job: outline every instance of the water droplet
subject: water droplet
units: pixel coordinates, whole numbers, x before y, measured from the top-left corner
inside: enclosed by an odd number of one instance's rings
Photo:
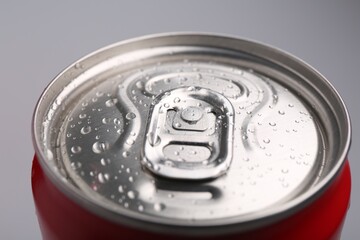
[[[290,171],[286,168],[282,169],[281,172],[285,174],[289,172]]]
[[[138,211],[143,212],[144,210],[144,206],[143,205],[139,205],[138,207]]]
[[[162,105],[166,108],[169,108],[171,106],[167,103],[165,103]]]
[[[165,207],[165,204],[161,203],[155,203],[154,206],[154,210],[159,212],[165,209],[166,205]]]
[[[167,162],[166,160],[164,164],[169,167],[171,167],[175,164],[171,161],[167,160]]]
[[[285,111],[281,110],[280,110],[277,112],[281,115],[285,115]]]
[[[84,67],[78,62],[77,63],[76,62],[74,66],[75,68],[76,69],[80,69]]]
[[[161,140],[159,136],[154,134],[155,133],[151,132],[147,134],[147,139],[149,143],[151,146],[155,146],[159,144],[160,144]]]
[[[179,97],[175,97],[177,98],[174,98],[174,103],[176,103],[180,102],[180,98]]]
[[[126,114],[126,119],[130,120],[136,118],[136,114],[132,112],[130,112]]]
[[[98,176],[97,176],[100,183],[104,183],[108,181],[110,179],[110,175],[106,173],[105,174],[99,173]]]
[[[174,198],[174,194],[170,193],[168,194],[168,198]]]
[[[106,160],[103,158],[102,157],[100,161],[101,165],[105,166],[106,164]]]
[[[121,124],[121,120],[118,118],[114,118],[113,122],[115,123],[113,124],[120,125]]]
[[[182,126],[181,123],[177,122],[173,125],[177,128],[180,128]]]
[[[134,178],[131,176],[128,178],[129,182],[134,182]]]
[[[291,108],[295,106],[293,104],[289,104],[287,105]]]
[[[71,148],[71,152],[75,154],[77,154],[81,152],[82,150],[83,149],[79,146],[74,146]]]
[[[266,138],[267,139],[263,139],[263,142],[267,144],[270,143],[270,139]]]
[[[102,123],[105,124],[109,124],[111,120],[110,118],[105,117],[102,119]]]
[[[124,187],[121,185],[119,185],[118,190],[121,194],[122,193],[124,192]]]
[[[127,139],[126,142],[126,144],[131,145],[132,145],[136,142],[132,139]]]
[[[272,126],[276,126],[276,123],[274,122],[269,122],[269,125]]]
[[[202,162],[203,165],[208,165],[209,163],[209,161],[207,160],[205,160],[203,161]]]
[[[155,172],[156,170],[156,172],[160,170],[160,166],[158,165],[153,165],[152,167]]]
[[[129,156],[130,156],[130,152],[128,151],[124,151],[122,154],[123,157],[126,158]]]
[[[127,192],[127,196],[131,199],[135,199],[136,197],[136,193],[135,192],[130,190],[130,191]]]
[[[191,86],[186,89],[189,91],[194,91],[195,89],[195,87],[193,86]]]
[[[86,118],[88,116],[84,113],[80,113],[82,114],[79,114],[79,118],[82,119]]]
[[[90,133],[92,129],[91,130],[91,126],[85,126],[83,127],[82,127],[80,131],[82,135],[83,133],[84,135]]]
[[[110,99],[105,102],[106,107],[111,107],[115,105],[118,101],[116,98],[112,98],[114,99]]]
[[[109,147],[109,143],[107,142],[100,142],[98,141],[94,143],[92,147],[93,152],[99,154],[106,151],[106,149],[107,151]]]
[[[72,169],[76,170],[77,169],[81,167],[82,166],[81,162],[71,162],[71,165]]]
[[[137,83],[136,81],[136,87],[140,89],[142,89],[144,87],[144,83],[142,81],[138,81]]]
[[[171,82],[171,79],[169,78],[165,78],[164,81],[167,85],[168,84]]]

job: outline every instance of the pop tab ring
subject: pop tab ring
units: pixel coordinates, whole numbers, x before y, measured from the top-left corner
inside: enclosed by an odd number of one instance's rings
[[[222,95],[209,89],[194,87],[180,88],[164,93],[156,98],[155,103],[151,109],[147,129],[147,137],[144,143],[142,163],[151,171],[157,175],[172,178],[194,180],[199,179],[214,178],[226,172],[230,165],[232,159],[233,143],[234,117],[234,110],[229,100]]]

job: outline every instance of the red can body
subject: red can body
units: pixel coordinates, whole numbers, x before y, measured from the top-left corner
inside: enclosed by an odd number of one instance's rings
[[[100,239],[168,239],[183,239],[186,237],[180,237],[151,232],[147,232],[140,229],[134,229],[124,225],[120,225],[109,221],[91,213],[87,210],[70,199],[55,186],[45,174],[35,156],[33,161],[32,178],[32,185],[37,214],[42,234],[44,240],[52,240],[75,239],[79,240]],[[301,240],[305,239],[312,240],[339,240],[343,224],[350,201],[351,180],[349,164],[347,160],[338,176],[324,192],[315,201],[310,203],[301,210],[282,220],[249,232],[243,232],[239,231],[239,234],[224,236],[218,236],[213,238],[207,237],[204,239],[237,239],[246,240],[250,239],[287,240]]]

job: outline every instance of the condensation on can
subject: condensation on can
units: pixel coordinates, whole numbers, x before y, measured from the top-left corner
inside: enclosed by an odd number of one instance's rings
[[[165,34],[122,42],[97,51],[71,65],[55,78],[42,95],[35,111],[33,125],[33,134],[36,156],[37,172],[43,171],[41,179],[54,187],[62,200],[73,209],[90,222],[101,222],[95,233],[112,238],[103,232],[110,231],[112,236],[137,229],[140,235],[132,237],[165,235],[168,239],[180,237],[220,237],[227,236],[260,238],[255,234],[259,228],[280,240],[290,236],[286,228],[309,233],[311,219],[319,219],[337,203],[342,202],[343,209],[334,219],[332,229],[322,235],[317,235],[317,239],[328,239],[337,233],[345,216],[350,190],[349,168],[344,166],[350,143],[350,125],[348,113],[339,95],[323,76],[295,57],[259,43],[230,37],[201,34]],[[333,196],[329,192],[339,191],[338,182],[344,186],[345,197],[325,203],[324,196]],[[35,203],[39,186],[46,186],[38,180],[33,180]],[[328,206],[317,216],[313,206]],[[79,224],[79,231],[95,232]],[[114,235],[113,224],[120,230]],[[43,220],[40,213],[39,223],[52,220]],[[276,226],[285,233],[272,230]],[[37,209],[41,211],[41,205],[37,204]]]

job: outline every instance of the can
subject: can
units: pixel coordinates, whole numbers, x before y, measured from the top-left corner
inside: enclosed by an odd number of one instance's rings
[[[350,170],[347,158],[351,137],[351,127],[348,113],[342,99],[331,84],[318,72],[302,61],[278,49],[255,42],[227,36],[192,33],[170,33],[139,38],[118,43],[99,50],[75,62],[58,75],[44,91],[36,107],[33,119],[33,139],[35,150],[32,173],[32,187],[40,228],[44,239],[184,239],[191,238],[214,239],[340,239],[341,230],[350,201]]]

